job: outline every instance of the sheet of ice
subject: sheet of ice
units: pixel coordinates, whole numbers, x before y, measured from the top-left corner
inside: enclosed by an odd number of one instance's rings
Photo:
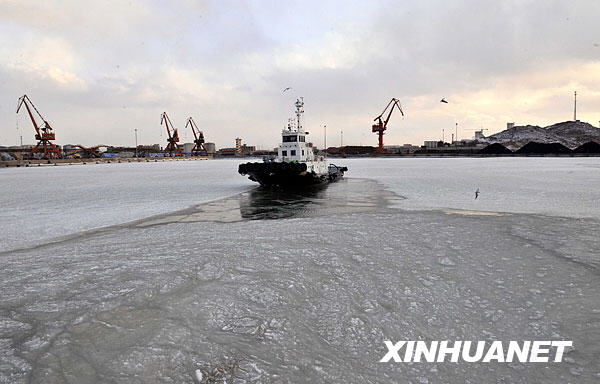
[[[245,189],[249,183],[235,172],[236,162],[177,163],[142,166],[141,180],[127,180],[138,174],[121,165],[106,165],[104,179],[85,175],[84,197],[47,184],[49,173],[39,173],[37,178],[25,178],[39,199],[47,194],[54,207],[67,207],[71,199],[84,207],[67,214],[41,209],[46,227],[59,226],[48,218],[53,215],[92,225],[96,216],[108,209],[107,222],[122,223],[118,210],[129,211],[132,219],[172,210],[181,211],[126,225],[119,225],[22,250],[0,253],[0,383],[139,383],[194,382],[198,377],[215,382],[353,382],[472,383],[491,382],[596,383],[600,377],[600,278],[600,225],[594,200],[598,168],[593,159],[508,159],[508,171],[499,170],[498,159],[341,159],[337,162],[352,167],[349,175],[374,177],[382,184],[351,182],[348,187],[369,186],[344,198],[351,209],[321,208],[342,184],[335,185],[327,194],[312,196],[310,204],[291,204],[282,199],[287,218],[275,220],[242,220],[247,209],[254,216],[264,211],[264,194],[241,193],[237,220],[225,220],[236,207],[231,198],[197,208],[185,208],[199,202],[198,194],[211,199]],[[378,362],[385,352],[384,339],[403,340],[572,340],[575,347],[567,351],[563,363],[509,364],[383,364]],[[486,183],[480,184],[482,203],[490,185],[498,197],[475,207],[462,198],[442,199],[446,196],[464,196],[472,179],[481,173]],[[42,236],[39,223],[33,222],[34,236],[22,220],[12,234],[35,242]],[[29,201],[22,212],[33,221],[38,206]],[[395,202],[380,190],[383,186],[407,198]],[[113,180],[105,198],[93,195],[106,186],[105,180]],[[214,196],[199,180],[213,179]],[[522,195],[529,205],[506,198],[509,194]],[[22,205],[12,196],[4,199],[17,209]],[[153,182],[161,193],[144,193]],[[388,209],[388,200],[408,210]],[[565,217],[523,214],[522,210]],[[459,171],[444,169],[446,160],[454,165]],[[171,192],[182,205],[167,202]],[[509,214],[480,214],[484,211],[513,212]],[[221,219],[202,221],[202,214]],[[543,178],[540,173],[562,176]],[[534,171],[522,164],[529,160]]]
[[[375,179],[385,184],[389,189],[407,198],[396,205],[405,209],[441,209],[448,208],[481,211],[513,212],[575,217],[591,217],[600,218],[600,157],[582,158],[552,158],[516,157],[514,158],[404,158],[370,159],[330,159],[333,163],[349,166],[348,177],[362,177]],[[478,187],[481,193],[475,201],[475,192]]]
[[[277,220],[241,221],[230,223],[199,222],[123,228],[0,257],[0,332],[5,341],[0,347],[3,363],[0,367],[0,382],[23,383],[69,382],[76,383],[134,383],[193,382],[198,369],[204,378],[239,383],[262,382],[420,382],[472,383],[493,382],[594,383],[599,378],[600,312],[598,271],[591,259],[583,262],[571,248],[599,249],[598,221],[518,215],[500,216],[449,215],[439,212],[391,212],[356,213]],[[383,364],[378,362],[386,351],[383,341],[388,340],[572,340],[575,347],[567,351],[563,363]],[[598,262],[598,253],[588,252],[587,256]]]
[[[94,164],[51,167],[10,168],[0,169],[0,245],[0,249],[6,250],[23,247],[39,241],[91,229],[130,221],[156,214],[182,209],[192,205],[221,198],[238,193],[252,186],[251,182],[237,174],[237,165],[241,160],[213,160],[209,161],[181,161],[129,163]]]

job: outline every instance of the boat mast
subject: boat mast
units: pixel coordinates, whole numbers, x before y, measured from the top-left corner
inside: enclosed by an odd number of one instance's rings
[[[297,131],[302,133],[301,116],[304,112],[303,106],[304,107],[303,97],[300,97],[295,103],[296,108],[297,124]]]

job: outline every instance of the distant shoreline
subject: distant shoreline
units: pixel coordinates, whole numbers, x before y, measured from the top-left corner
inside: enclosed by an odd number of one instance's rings
[[[159,162],[172,161],[190,161],[209,160],[232,159],[252,159],[257,157],[221,157],[217,158],[197,157],[175,157],[171,158],[123,158],[117,159],[113,158],[83,159],[19,160],[0,160],[0,168],[19,167],[41,167],[94,164],[125,163]],[[519,154],[515,153],[511,154],[412,154],[404,155],[392,154],[384,155],[350,155],[342,156],[328,155],[328,158],[335,159],[350,158],[348,159],[365,158],[383,159],[388,158],[479,158],[520,157],[545,158],[554,158],[558,157],[563,158],[600,157],[600,154],[580,154],[576,153],[570,154]]]
[[[8,160],[0,161],[0,168],[15,167],[41,167],[58,166],[77,165],[98,164],[121,163],[131,163],[154,162],[177,161],[190,161],[207,160],[210,158],[204,157],[174,157],[172,158],[105,158],[73,159],[53,159],[47,160],[41,159],[37,160]]]

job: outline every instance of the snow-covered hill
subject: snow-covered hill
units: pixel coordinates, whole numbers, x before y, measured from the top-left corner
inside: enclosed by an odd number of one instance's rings
[[[600,142],[600,129],[595,127],[588,123],[579,121],[567,121],[543,127],[529,125],[523,126],[517,126],[487,137],[486,141],[490,143],[500,143],[511,149],[517,149],[523,146],[529,142],[548,143],[560,143],[572,149],[586,142],[593,141]]]
[[[568,142],[567,146],[571,147],[575,147],[590,141],[600,141],[600,129],[593,126],[587,123],[579,121],[575,122],[568,121],[566,122],[559,123],[546,127],[548,131],[562,138]]]

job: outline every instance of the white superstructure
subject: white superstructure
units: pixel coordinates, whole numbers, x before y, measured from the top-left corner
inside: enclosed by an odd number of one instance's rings
[[[290,121],[286,129],[282,130],[282,141],[278,148],[278,152],[277,161],[282,162],[295,162],[307,164],[307,172],[314,172],[319,175],[328,173],[328,165],[324,156],[317,156],[314,152],[313,145],[306,140],[309,133],[305,131],[302,124],[301,117],[304,112],[304,103],[302,97],[295,102],[296,112],[296,122]]]

